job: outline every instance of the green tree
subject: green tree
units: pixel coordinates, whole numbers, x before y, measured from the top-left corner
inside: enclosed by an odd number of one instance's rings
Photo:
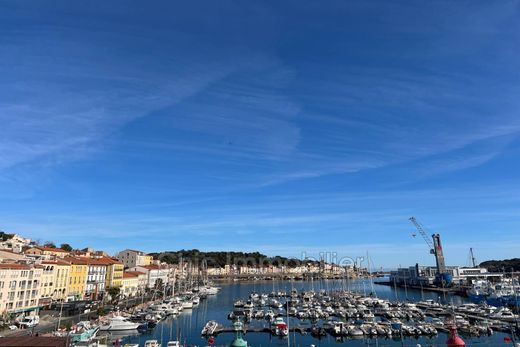
[[[60,249],[64,250],[69,252],[73,250],[73,249],[68,243],[64,243],[60,245]]]
[[[50,241],[46,241],[44,244],[44,247],[55,248],[56,248],[56,245],[54,243]]]
[[[155,282],[155,288],[158,289],[162,289],[163,285],[163,280],[160,278],[158,278]]]
[[[2,231],[0,231],[0,237],[1,241],[6,241],[14,237],[14,234],[9,234]]]
[[[109,287],[107,290],[107,292],[113,300],[117,298],[117,297],[120,293],[120,288],[118,287]]]

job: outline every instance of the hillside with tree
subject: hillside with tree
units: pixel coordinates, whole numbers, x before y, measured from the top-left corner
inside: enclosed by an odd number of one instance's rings
[[[480,263],[480,267],[486,268],[491,272],[503,272],[501,271],[509,272],[512,270],[516,272],[516,271],[520,271],[520,258],[512,258],[514,259],[496,260],[491,260]]]
[[[179,264],[180,262],[191,263],[197,266],[203,266],[203,263],[209,267],[222,267],[233,264],[239,265],[260,266],[266,266],[270,265],[279,266],[284,265],[290,267],[295,267],[303,263],[295,258],[290,258],[279,256],[275,256],[271,257],[258,252],[228,252],[222,251],[204,252],[197,249],[187,250],[182,249],[178,251],[172,251],[156,253],[150,253],[154,258],[169,264]]]

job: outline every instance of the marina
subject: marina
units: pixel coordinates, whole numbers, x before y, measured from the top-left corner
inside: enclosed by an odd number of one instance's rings
[[[182,345],[228,345],[236,332],[236,322],[240,322],[242,337],[252,346],[275,346],[290,343],[296,346],[327,346],[342,342],[355,346],[373,345],[386,346],[444,346],[453,321],[468,346],[496,346],[512,336],[510,332],[515,329],[517,316],[499,317],[505,309],[493,309],[489,306],[472,304],[466,298],[450,295],[447,302],[442,302],[442,298],[431,293],[423,293],[413,290],[408,291],[409,300],[404,300],[404,292],[399,289],[373,284],[369,278],[353,282],[350,291],[339,290],[344,283],[340,281],[324,281],[320,283],[270,282],[224,283],[217,295],[208,296],[193,308],[180,311],[177,315],[166,315],[158,321],[154,328],[139,332],[117,333],[106,333],[110,340],[143,346],[146,341],[156,339],[166,346],[168,342],[176,341]],[[310,318],[301,316],[305,308],[316,317]],[[373,292],[363,293],[363,289],[374,288]],[[235,311],[235,317],[229,315]]]

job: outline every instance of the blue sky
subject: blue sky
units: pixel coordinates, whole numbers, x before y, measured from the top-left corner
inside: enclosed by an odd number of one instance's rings
[[[338,252],[339,256],[358,256],[369,252],[376,267],[435,263],[422,240],[411,236],[414,230],[408,219],[412,214],[443,237],[448,264],[467,264],[469,247],[474,247],[478,260],[517,256],[520,243],[520,186],[519,182],[520,126],[520,6],[518,1],[438,1],[434,2],[392,1],[241,1],[139,2],[1,1],[0,10],[0,228],[45,241],[67,242],[77,247],[91,246],[114,252],[127,247],[149,251],[194,248],[205,250],[253,250],[299,257],[301,253]]]

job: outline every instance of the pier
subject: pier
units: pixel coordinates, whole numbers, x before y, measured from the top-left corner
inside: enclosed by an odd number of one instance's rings
[[[246,327],[241,331],[245,334],[250,333],[267,333],[272,334],[272,329],[268,327]],[[235,331],[232,326],[220,326],[216,328],[212,336],[216,336],[222,333],[234,333]],[[295,326],[297,327],[292,327],[287,330],[291,333],[299,333],[303,335],[311,332],[311,328],[300,326]]]

